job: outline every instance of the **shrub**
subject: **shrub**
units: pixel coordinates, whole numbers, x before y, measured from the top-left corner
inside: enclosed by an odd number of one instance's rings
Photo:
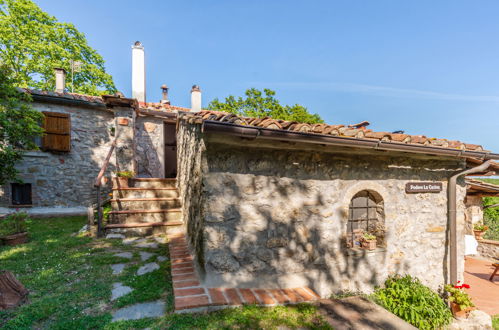
[[[29,215],[25,212],[16,212],[7,215],[4,219],[0,220],[0,237],[11,235],[27,231],[27,223],[30,219]]]
[[[485,231],[489,229],[489,227],[488,226],[483,224],[484,223],[478,223],[474,224],[474,225],[473,229],[477,231]]]
[[[452,320],[452,316],[451,312],[445,303],[438,294],[422,284],[419,280],[408,275],[403,277],[399,275],[396,275],[388,278],[385,282],[385,287],[376,289],[373,295],[374,300],[379,304],[402,319],[420,329],[436,329],[448,324]]]
[[[117,177],[128,178],[133,178],[135,174],[133,171],[119,171],[115,173]]]

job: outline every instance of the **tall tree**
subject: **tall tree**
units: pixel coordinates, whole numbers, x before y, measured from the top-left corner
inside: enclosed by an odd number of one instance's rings
[[[318,114],[312,114],[308,112],[307,108],[301,105],[297,104],[291,106],[287,105],[282,105],[275,97],[276,92],[265,88],[263,92],[255,88],[251,88],[246,90],[245,94],[246,98],[240,97],[229,96],[225,98],[225,102],[220,102],[217,98],[210,102],[208,106],[210,110],[227,112],[250,117],[271,117],[275,119],[279,119],[293,121],[308,123],[322,123],[324,122]]]
[[[67,85],[70,91],[72,86],[75,92],[93,95],[108,93],[114,93],[116,89],[112,78],[105,70],[103,58],[92,48],[88,45],[85,36],[72,24],[58,22],[56,18],[44,12],[33,2],[29,0],[0,0],[0,62],[8,66],[12,71],[12,79],[17,86],[49,90],[53,90],[55,86],[54,67],[64,68],[67,72],[71,72],[70,60],[82,62],[81,72],[74,74],[74,87],[69,76]]]
[[[42,129],[38,123],[42,120],[42,114],[31,108],[29,94],[19,92],[16,87],[8,69],[4,66],[0,66],[0,186],[11,180],[15,180],[17,176],[17,171],[14,166],[16,162],[22,159],[23,150],[31,150],[37,148],[33,138],[42,134]]]

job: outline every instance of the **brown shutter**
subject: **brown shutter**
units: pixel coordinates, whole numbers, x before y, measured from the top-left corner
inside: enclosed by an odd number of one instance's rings
[[[71,128],[70,115],[65,113],[49,112],[43,112],[44,116],[44,123],[43,127],[45,131],[45,133],[42,139],[42,150],[52,151],[69,152],[71,147]]]

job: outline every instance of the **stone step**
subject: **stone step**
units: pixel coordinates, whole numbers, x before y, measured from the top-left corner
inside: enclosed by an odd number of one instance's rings
[[[174,178],[133,178],[135,179],[131,179],[129,183],[131,187],[144,188],[176,188],[176,179]]]
[[[182,221],[182,213],[181,209],[171,209],[165,210],[159,209],[154,210],[129,210],[113,211],[109,212],[110,224],[144,223],[166,222],[173,221]]]
[[[169,222],[145,223],[139,223],[117,224],[109,224],[104,227],[107,234],[111,233],[123,235],[127,237],[147,237],[153,235],[161,235],[168,234],[166,235],[176,234],[184,232],[183,223],[178,221],[167,221]]]
[[[119,189],[113,188],[113,199],[130,198],[179,198],[178,190],[175,188],[137,188],[131,187],[133,188],[123,188]]]
[[[148,209],[164,209],[179,208],[181,205],[180,199],[176,198],[123,198],[119,199],[112,199],[111,203],[113,210]]]

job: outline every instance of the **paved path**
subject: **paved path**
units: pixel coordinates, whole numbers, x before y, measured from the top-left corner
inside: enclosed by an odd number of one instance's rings
[[[471,288],[467,290],[471,296],[473,301],[478,308],[492,316],[499,314],[499,277],[496,276],[494,282],[488,280],[494,268],[490,265],[494,262],[467,257],[465,263],[465,270],[464,277],[465,283],[469,284]]]
[[[166,239],[156,238],[136,238],[114,237],[114,236],[109,239],[123,239],[123,244],[133,248],[139,254],[140,260],[138,263],[140,267],[135,276],[140,276],[156,270],[160,268],[158,262],[166,261],[168,258],[164,256],[158,256],[158,254],[145,251],[142,249],[155,249],[159,248],[159,244],[164,244]],[[135,320],[148,317],[160,317],[164,315],[165,311],[165,302],[160,300],[135,304],[118,309],[113,312],[113,321],[128,320]],[[133,253],[129,251],[126,252],[118,251],[114,256],[129,259],[129,263],[114,264],[110,265],[113,271],[113,275],[118,275],[122,273],[127,266],[137,263],[133,261]],[[123,285],[120,281],[113,284],[111,302],[132,292],[133,288]],[[152,260],[158,260],[155,262]]]
[[[336,330],[350,330],[348,329],[363,330],[379,329],[386,330],[416,330],[416,328],[374,303],[362,297],[355,296],[351,297],[331,300],[327,299],[321,300],[316,303],[319,308],[319,313],[323,315],[326,321]]]

